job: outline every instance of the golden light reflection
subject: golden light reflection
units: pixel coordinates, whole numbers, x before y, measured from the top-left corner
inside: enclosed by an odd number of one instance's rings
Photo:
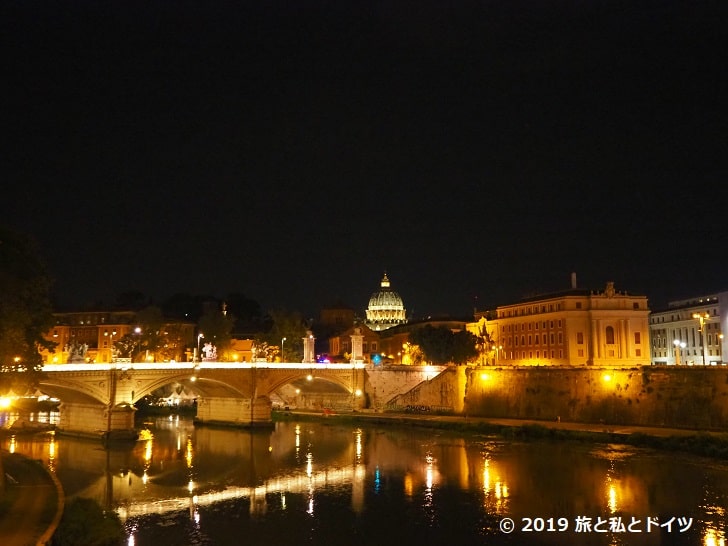
[[[404,477],[404,491],[406,496],[408,497],[412,497],[413,493],[413,479],[411,474],[410,473],[406,473]]]
[[[153,449],[153,441],[152,439],[148,439],[145,443],[144,459],[146,464],[146,466],[148,466],[152,459]]]
[[[483,489],[486,496],[490,493],[490,479],[489,460],[485,459],[484,463],[483,472]]]
[[[56,450],[55,435],[51,434],[50,438],[49,447],[49,459],[48,468],[50,472],[55,472],[55,464]]]
[[[608,506],[611,513],[616,513],[618,508],[617,497],[617,492],[614,484],[610,484],[608,488]]]
[[[610,459],[610,467],[607,472],[606,481],[606,486],[607,506],[611,514],[615,514],[621,508],[621,499],[622,493],[620,480],[613,478],[615,472],[614,461]]]
[[[482,476],[483,482],[484,504],[488,509],[495,509],[497,512],[503,509],[509,496],[509,488],[505,481],[500,476],[496,468],[491,468],[491,461],[486,455],[483,462],[483,469]]]
[[[361,461],[362,451],[362,429],[356,429],[355,433],[355,437],[356,461],[357,463]]]
[[[704,541],[704,546],[726,546],[725,535],[723,531],[713,528],[707,528],[705,532]]]
[[[11,437],[9,447],[9,451],[11,454],[16,452],[17,446],[17,441],[15,435],[14,435],[12,436]]]
[[[185,457],[188,469],[193,467],[193,447],[191,438],[188,437],[186,447],[186,453]]]
[[[312,453],[308,452],[306,456],[307,463],[306,464],[306,474],[309,478],[311,477],[313,472],[312,463],[313,457]]]
[[[434,469],[435,460],[431,453],[428,452],[425,457],[426,463],[425,480],[426,478],[426,489],[431,490],[434,484],[435,478],[435,467]]]

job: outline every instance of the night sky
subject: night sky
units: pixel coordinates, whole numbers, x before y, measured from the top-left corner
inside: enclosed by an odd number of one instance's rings
[[[59,306],[114,301],[118,293],[136,289],[159,301],[177,292],[218,296],[239,291],[268,309],[282,307],[315,318],[322,307],[341,301],[362,313],[385,270],[413,317],[448,314],[460,316],[536,294],[568,288],[573,270],[581,288],[601,289],[612,280],[618,290],[647,295],[654,310],[670,300],[728,289],[725,217],[728,174],[726,2],[626,1],[295,1],[8,1],[0,7],[3,82],[2,223],[36,238],[53,277]]]

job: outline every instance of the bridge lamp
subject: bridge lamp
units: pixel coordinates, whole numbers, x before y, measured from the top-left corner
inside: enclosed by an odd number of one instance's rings
[[[200,340],[205,337],[203,333],[199,333],[197,337],[197,359],[200,360]]]
[[[356,389],[355,392],[355,396],[359,397],[363,394],[362,393],[361,389]]]
[[[139,326],[134,329],[135,334],[138,336],[137,345],[137,350],[140,351],[141,347],[141,334],[142,330]],[[131,360],[133,360],[133,353],[131,356]]]
[[[287,339],[287,337],[283,337],[281,340],[281,362],[284,362],[284,354],[283,350],[284,346],[284,343]]]
[[[308,374],[306,378],[308,381],[312,381],[313,380],[313,376],[312,374]]]

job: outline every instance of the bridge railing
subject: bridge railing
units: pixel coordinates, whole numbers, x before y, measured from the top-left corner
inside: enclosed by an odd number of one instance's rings
[[[132,362],[116,362],[112,363],[90,363],[68,364],[47,364],[43,366],[42,371],[47,372],[90,371],[127,370],[131,369],[142,370],[162,370],[179,369],[183,370],[204,369],[252,369],[256,368],[287,369],[334,370],[340,370],[365,369],[367,365],[359,363],[354,364],[348,363],[282,363],[260,362],[251,363],[219,362],[186,362],[164,363]]]

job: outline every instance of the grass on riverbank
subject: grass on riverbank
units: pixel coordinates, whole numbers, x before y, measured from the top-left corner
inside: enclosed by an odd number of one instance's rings
[[[485,420],[465,420],[461,421],[422,419],[409,415],[390,416],[379,418],[374,414],[337,414],[325,416],[318,414],[274,412],[274,420],[285,421],[297,420],[316,421],[327,420],[332,423],[343,424],[354,424],[361,423],[363,419],[368,423],[395,426],[427,428],[465,434],[474,434],[496,436],[506,440],[529,441],[567,441],[597,443],[616,443],[667,451],[684,453],[724,460],[728,460],[728,434],[712,434],[701,432],[680,435],[658,436],[641,433],[624,433],[571,430],[555,428],[537,424],[528,424],[513,426],[491,423]]]

